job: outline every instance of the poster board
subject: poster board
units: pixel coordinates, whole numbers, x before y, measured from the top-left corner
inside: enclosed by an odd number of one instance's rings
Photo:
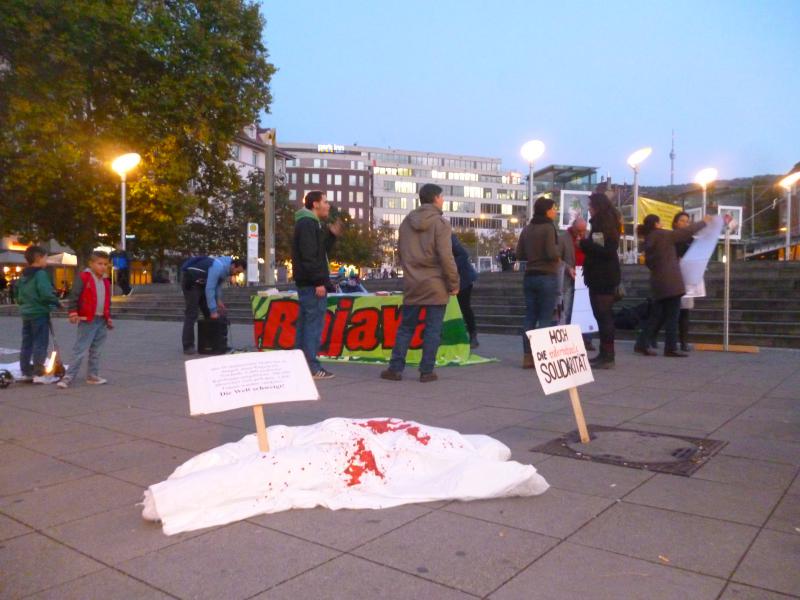
[[[685,255],[680,259],[680,267],[684,282],[686,287],[702,285],[703,277],[709,261],[717,245],[719,236],[723,225],[723,218],[717,215],[713,217],[712,221],[698,232]]]
[[[700,206],[695,208],[690,208],[683,210],[689,215],[690,223],[693,223],[702,220],[703,216],[702,208]]]
[[[531,330],[526,332],[531,346],[536,372],[545,395],[548,395],[593,382],[594,379],[580,329],[577,324]]]
[[[191,415],[209,414],[247,407],[276,403],[318,400],[319,394],[301,349],[271,352],[258,352],[222,355],[186,361],[185,365]]]
[[[724,219],[725,216],[731,216],[731,221],[729,225],[730,229],[730,240],[741,240],[742,230],[743,208],[739,206],[734,206],[718,205],[718,215]],[[724,239],[724,227],[720,235],[720,239]]]
[[[599,329],[591,307],[588,288],[585,283],[583,276],[583,266],[576,267],[575,290],[572,313],[571,324],[578,325],[582,333],[586,334],[590,334],[598,331]]]
[[[579,215],[581,217],[588,222],[589,218],[588,207],[590,191],[567,190],[561,189],[560,194],[559,228],[563,230],[568,228]]]
[[[671,230],[674,216],[683,211],[682,207],[669,203],[655,200],[640,196],[638,200],[638,223],[643,224],[645,217],[650,214],[655,214],[660,218],[661,228]]]

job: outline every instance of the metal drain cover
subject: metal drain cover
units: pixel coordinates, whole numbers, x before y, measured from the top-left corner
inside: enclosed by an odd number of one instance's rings
[[[691,437],[590,425],[589,428],[591,440],[588,444],[580,443],[578,433],[574,431],[531,450],[536,452],[659,472],[689,476],[702,466],[706,461],[723,447],[727,442]]]

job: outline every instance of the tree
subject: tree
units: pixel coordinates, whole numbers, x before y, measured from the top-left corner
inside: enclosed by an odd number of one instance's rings
[[[178,226],[200,204],[235,188],[237,173],[227,162],[232,138],[271,104],[269,83],[274,70],[261,39],[264,21],[255,2],[244,0],[109,0],[103,3],[92,0],[39,0],[35,2],[12,0],[0,4],[0,233],[17,233],[29,239],[56,239],[85,256],[95,244],[100,231],[117,240],[119,219],[119,177],[108,169],[110,161],[121,152],[136,151],[142,155],[142,163],[130,177],[128,222],[141,248],[155,250],[175,241]]]
[[[380,256],[381,264],[390,264],[394,266],[396,261],[397,235],[397,230],[392,227],[388,221],[382,221],[381,225],[375,230],[376,242]]]
[[[329,258],[345,264],[352,264],[362,267],[376,267],[380,265],[381,256],[376,233],[367,225],[354,221],[348,213],[340,211],[336,207],[332,207],[329,216],[329,221],[333,222],[338,219],[343,222],[343,232],[337,240]]]

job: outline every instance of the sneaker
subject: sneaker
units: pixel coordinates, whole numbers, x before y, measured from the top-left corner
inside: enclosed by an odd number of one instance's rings
[[[72,378],[69,376],[65,376],[59,381],[58,381],[56,385],[58,388],[65,389],[69,388]]]
[[[475,349],[479,347],[479,342],[476,334],[474,334],[470,336],[470,347],[471,349]]]
[[[393,381],[398,381],[402,380],[402,373],[394,371],[390,369],[385,369],[387,370],[382,371],[380,375],[382,379]]]
[[[419,379],[419,381],[423,383],[437,381],[438,377],[435,373],[431,372],[429,373],[421,373]]]
[[[321,368],[311,376],[316,380],[332,379],[336,376],[332,373],[327,371]]]
[[[86,383],[92,385],[102,385],[107,383],[107,379],[97,376],[88,376],[86,380]]]
[[[183,354],[186,355],[196,355],[197,353],[196,349],[194,348],[188,348],[183,350]]]
[[[31,380],[33,384],[46,384],[51,383],[50,379],[45,375],[36,375],[38,376],[33,376]]]

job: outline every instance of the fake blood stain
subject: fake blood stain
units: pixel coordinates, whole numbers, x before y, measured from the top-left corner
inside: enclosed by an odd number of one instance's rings
[[[370,420],[365,423],[358,423],[362,427],[370,429],[376,434],[382,434],[390,432],[404,431],[423,445],[427,445],[431,439],[429,435],[420,435],[420,430],[418,426],[413,426],[409,423],[401,422],[392,423],[393,419],[385,419],[383,420]]]
[[[382,479],[384,477],[383,473],[378,469],[373,453],[365,448],[365,440],[362,438],[357,440],[356,445],[356,449],[349,461],[344,473],[349,476],[348,486],[354,486],[361,483],[360,479],[363,474],[370,471]]]

